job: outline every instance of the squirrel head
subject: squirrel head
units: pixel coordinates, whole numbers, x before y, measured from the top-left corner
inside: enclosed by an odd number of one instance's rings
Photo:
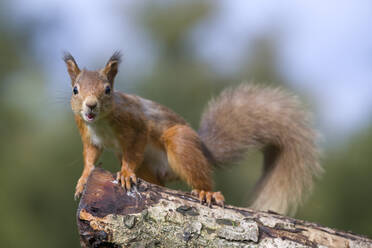
[[[71,106],[74,113],[81,116],[84,121],[91,123],[107,115],[113,108],[114,104],[113,93],[114,79],[118,71],[118,67],[121,61],[121,56],[120,52],[115,52],[108,61],[103,69],[93,71],[85,70],[87,69],[80,70],[75,60],[70,53],[66,53],[63,58],[66,64],[69,75],[71,79],[72,94],[71,99]]]

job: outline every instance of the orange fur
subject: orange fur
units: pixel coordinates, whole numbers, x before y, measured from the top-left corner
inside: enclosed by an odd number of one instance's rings
[[[165,146],[168,158],[169,166],[186,182],[195,189],[199,189],[207,191],[212,191],[211,168],[209,162],[202,151],[202,144],[196,132],[189,127],[184,125],[175,125],[165,131],[161,138]]]
[[[80,117],[76,116],[75,115],[75,119],[77,123],[79,130],[82,135],[83,143],[83,149],[84,165],[84,169],[82,174],[78,181],[76,188],[75,194],[75,198],[79,197],[79,196],[82,192],[87,180],[90,173],[94,168],[94,166],[102,152],[102,150],[95,146],[91,145],[91,143],[89,142],[84,142],[84,140],[87,140],[87,134],[85,131],[85,127]]]

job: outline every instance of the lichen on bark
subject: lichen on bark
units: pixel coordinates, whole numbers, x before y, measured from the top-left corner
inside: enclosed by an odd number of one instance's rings
[[[262,212],[230,206],[223,208],[216,206],[211,208],[201,204],[190,194],[172,190],[150,184],[141,180],[135,191],[126,193],[117,183],[112,174],[101,169],[95,169],[91,174],[79,205],[77,217],[82,247],[372,247],[372,241],[366,238],[346,232],[341,232],[315,224],[293,219],[273,213]]]

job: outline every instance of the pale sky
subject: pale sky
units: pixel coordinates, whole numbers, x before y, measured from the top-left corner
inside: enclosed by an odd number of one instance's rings
[[[311,96],[316,107],[316,118],[323,132],[334,137],[350,133],[372,122],[372,0],[289,1],[266,0],[268,1],[221,0],[217,2],[216,12],[198,26],[192,34],[190,41],[198,45],[197,53],[200,58],[216,69],[216,73],[234,73],[242,60],[242,50],[260,36],[280,30],[278,38],[279,59],[275,61],[289,85]],[[139,76],[140,70],[150,70],[156,54],[153,43],[146,32],[138,27],[134,20],[136,13],[147,1],[129,1],[67,0],[61,1],[39,0],[16,0],[8,2],[13,6],[7,11],[9,22],[16,27],[35,20],[45,24],[34,33],[33,44],[35,55],[50,72],[50,79],[57,78],[62,80],[51,80],[51,87],[61,87],[60,82],[68,78],[61,63],[61,52],[68,49],[80,62],[88,67],[100,66],[89,62],[105,59],[117,48],[125,53],[125,66],[122,70],[128,78]]]

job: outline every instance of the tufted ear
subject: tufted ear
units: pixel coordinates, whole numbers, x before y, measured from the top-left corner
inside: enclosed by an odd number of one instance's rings
[[[71,84],[73,84],[75,81],[80,72],[80,70],[72,55],[70,53],[66,52],[67,53],[64,53],[63,59],[66,64],[68,72],[70,76],[71,80]]]
[[[114,79],[118,71],[118,68],[121,61],[121,53],[118,51],[114,53],[108,61],[105,67],[106,68],[103,68],[101,72],[105,75],[110,83],[113,84]]]

